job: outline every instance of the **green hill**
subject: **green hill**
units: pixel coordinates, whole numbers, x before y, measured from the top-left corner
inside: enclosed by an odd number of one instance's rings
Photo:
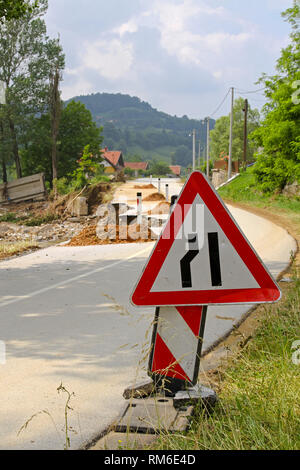
[[[122,150],[128,160],[135,159],[136,154],[144,160],[156,158],[164,160],[170,163],[186,166],[191,164],[192,156],[192,139],[190,135],[193,129],[197,129],[197,156],[200,136],[202,151],[203,156],[206,143],[206,124],[198,120],[190,119],[186,116],[181,117],[173,116],[153,108],[149,103],[142,101],[138,98],[122,94],[98,93],[84,96],[76,96],[73,100],[82,102],[91,112],[96,123],[103,127],[104,145],[110,149]],[[216,123],[211,119],[211,129]]]

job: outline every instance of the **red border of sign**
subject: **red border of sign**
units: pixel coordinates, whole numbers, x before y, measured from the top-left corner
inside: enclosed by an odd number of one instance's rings
[[[162,233],[138,282],[131,299],[132,303],[137,306],[168,306],[242,304],[277,302],[281,297],[281,292],[274,280],[226,208],[216,192],[207,181],[203,174],[196,171],[190,176],[181,193],[177,203]],[[152,287],[179,231],[183,221],[175,227],[175,215],[176,207],[180,206],[180,210],[184,213],[184,205],[192,205],[197,194],[199,195],[251,273],[260,287],[252,289],[233,289],[198,291],[160,292],[151,292]],[[170,237],[163,238],[164,233],[171,233]]]

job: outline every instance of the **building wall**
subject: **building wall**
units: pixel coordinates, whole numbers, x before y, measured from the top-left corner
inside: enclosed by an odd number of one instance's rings
[[[111,166],[109,166],[105,168],[104,173],[107,174],[113,174],[117,171]]]

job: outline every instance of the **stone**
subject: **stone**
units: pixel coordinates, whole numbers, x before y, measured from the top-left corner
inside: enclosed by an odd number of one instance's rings
[[[73,202],[71,208],[72,215],[75,216],[79,217],[88,215],[88,207],[87,198],[83,197],[77,197]]]
[[[123,396],[125,399],[138,398],[142,398],[151,395],[154,391],[154,384],[152,379],[149,379],[134,385],[130,386],[124,390]]]
[[[196,386],[182,391],[178,391],[173,399],[173,404],[176,409],[186,406],[196,405],[199,404],[204,407],[209,411],[214,407],[218,399],[215,391],[207,387],[197,384]]]
[[[88,450],[139,450],[144,449],[145,446],[151,445],[156,438],[155,435],[146,434],[128,433],[121,433],[111,432],[105,436],[101,439]]]
[[[169,432],[184,432],[189,428],[190,424],[191,418],[194,412],[194,407],[192,406],[181,406],[179,409],[178,413],[174,422],[169,429]]]
[[[115,432],[136,432],[146,434],[154,434],[166,431],[171,428],[176,419],[178,413],[176,409],[174,408],[172,399],[167,398],[163,396],[158,396],[154,398],[140,399],[133,399],[128,406],[123,416],[115,427]]]
[[[283,194],[289,196],[299,196],[300,194],[300,184],[295,181],[291,184],[290,185],[286,185],[284,189],[283,190]]]

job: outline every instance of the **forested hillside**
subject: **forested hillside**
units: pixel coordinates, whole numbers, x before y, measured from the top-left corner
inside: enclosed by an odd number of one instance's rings
[[[129,95],[119,94],[98,93],[85,96],[78,96],[73,99],[82,102],[92,114],[97,124],[103,126],[104,145],[111,149],[121,149],[129,160],[139,155],[143,160],[157,158],[162,159],[170,163],[186,166],[191,163],[192,147],[192,140],[191,133],[193,129],[197,129],[197,156],[199,147],[199,137],[203,154],[206,143],[206,122],[190,119],[186,116],[180,117],[168,115],[155,109],[149,104]],[[214,121],[211,119],[211,130],[214,126]]]

